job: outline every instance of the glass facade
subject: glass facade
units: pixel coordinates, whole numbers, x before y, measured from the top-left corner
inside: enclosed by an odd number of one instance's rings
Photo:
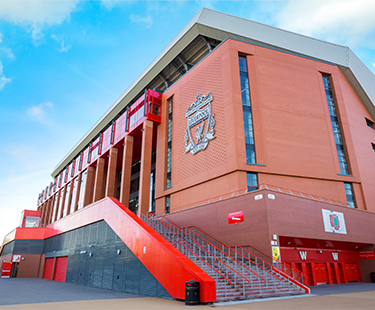
[[[61,208],[63,207],[62,205],[63,199],[65,192],[65,187],[63,187],[60,191],[60,197],[58,207],[57,213],[56,220],[58,220],[62,217],[60,217],[61,213]]]
[[[78,183],[77,185],[78,178],[75,178],[72,182],[73,189],[72,190],[71,199],[70,208],[70,212],[69,212],[70,214],[74,212],[75,206],[76,195],[77,193]]]
[[[331,85],[330,76],[326,75],[323,75],[323,80],[326,96],[330,116],[336,147],[337,153],[339,161],[341,173],[344,174],[349,174],[349,168],[347,162],[347,157],[345,152],[344,145],[342,137],[340,124],[338,118],[335,102]]]
[[[167,195],[166,198],[165,214],[166,213],[170,213],[170,195]]]
[[[53,210],[51,218],[51,222],[52,224],[55,220],[56,208],[57,208],[58,196],[59,193],[58,192],[54,195]]]
[[[65,192],[65,197],[64,206],[63,217],[64,217],[68,214],[69,200],[70,189],[71,183],[69,183],[66,185]]]
[[[247,164],[255,164],[256,162],[255,150],[254,137],[253,124],[252,115],[250,94],[248,73],[247,66],[247,61],[245,56],[239,56],[240,81],[241,89],[241,93],[243,112],[244,128],[245,138],[246,156],[246,160]]]
[[[258,189],[258,184],[257,173],[247,172],[247,185],[248,191],[253,191]]]
[[[347,200],[348,205],[353,208],[356,208],[354,197],[354,196],[351,183],[344,183],[345,190],[346,194]]]
[[[79,210],[83,208],[84,197],[85,193],[86,182],[87,176],[87,171],[86,169],[83,173],[82,171],[80,186],[80,191],[78,205],[77,210]]]
[[[167,171],[166,184],[166,188],[170,188],[171,186],[171,169],[172,163],[171,159],[172,155],[172,130],[173,110],[173,98],[172,98],[168,100],[168,129],[167,144],[168,142],[167,151]]]

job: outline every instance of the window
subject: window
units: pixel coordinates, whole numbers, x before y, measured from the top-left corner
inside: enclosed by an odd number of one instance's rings
[[[62,203],[63,200],[65,187],[63,187],[60,191],[60,197],[58,207],[57,213],[56,220],[59,220],[60,218],[61,213]]]
[[[373,122],[370,120],[366,118],[365,118],[367,126],[373,129],[375,129],[374,122]]]
[[[168,129],[167,144],[168,142],[167,149],[167,168],[166,187],[169,188],[171,187],[171,168],[172,160],[171,162],[172,152],[172,130],[173,110],[173,98],[172,98],[168,100]]]
[[[167,195],[166,198],[165,214],[166,213],[170,213],[170,195]]]
[[[54,197],[53,208],[52,216],[51,218],[51,222],[52,224],[55,220],[55,217],[57,205],[58,197],[59,193],[57,192]]]
[[[254,138],[253,125],[251,105],[250,95],[248,74],[247,67],[247,61],[245,56],[239,56],[240,80],[243,111],[244,128],[245,138],[246,160],[247,164],[256,164],[255,149]]]
[[[85,170],[81,175],[81,181],[79,185],[80,187],[80,191],[78,205],[77,210],[79,210],[83,208],[84,199],[85,193],[86,182],[87,174],[87,170]]]
[[[257,173],[255,173],[247,172],[247,186],[248,192],[253,191],[258,189],[258,184]]]
[[[78,185],[77,180],[78,182],[78,178],[76,178],[72,181],[72,185],[73,187],[71,197],[70,210],[69,214],[73,213],[75,208],[75,203],[77,191]]]
[[[71,183],[68,183],[65,190],[65,199],[64,204],[63,217],[65,217],[68,213],[69,201],[70,189]]]
[[[344,183],[345,190],[347,199],[348,206],[354,208],[356,208],[353,192],[351,183]]]
[[[335,102],[331,85],[330,76],[326,75],[323,75],[323,80],[326,96],[331,122],[332,127],[335,141],[337,153],[339,161],[341,173],[344,174],[349,174],[349,168],[347,162],[347,157],[345,152],[344,145],[341,132],[341,128],[339,122]]]

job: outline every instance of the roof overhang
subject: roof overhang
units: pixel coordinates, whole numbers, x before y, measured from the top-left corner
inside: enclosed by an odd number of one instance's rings
[[[229,37],[281,50],[335,64],[341,69],[374,119],[375,119],[375,76],[348,47],[330,43],[263,24],[209,9],[203,8],[178,34],[126,90],[122,94],[115,102],[80,140],[55,168],[51,175],[54,177],[79,154],[79,153],[100,131],[144,89],[161,71],[199,35],[223,41]]]

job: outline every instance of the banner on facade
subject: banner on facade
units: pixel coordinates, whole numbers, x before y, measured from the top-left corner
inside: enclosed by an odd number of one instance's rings
[[[340,212],[337,212],[329,210],[322,209],[323,219],[325,231],[328,232],[334,233],[347,234],[344,217],[344,214]]]
[[[280,248],[277,246],[272,246],[272,253],[273,261],[276,262],[280,260]]]

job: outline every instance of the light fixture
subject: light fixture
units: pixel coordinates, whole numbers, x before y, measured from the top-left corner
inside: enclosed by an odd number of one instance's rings
[[[325,247],[328,247],[330,245],[326,244]]]
[[[91,251],[89,254],[89,257],[92,257],[93,255],[93,253]]]
[[[291,243],[292,242],[287,242],[287,245],[290,245]]]
[[[121,250],[119,248],[117,251],[117,255],[121,254]]]

